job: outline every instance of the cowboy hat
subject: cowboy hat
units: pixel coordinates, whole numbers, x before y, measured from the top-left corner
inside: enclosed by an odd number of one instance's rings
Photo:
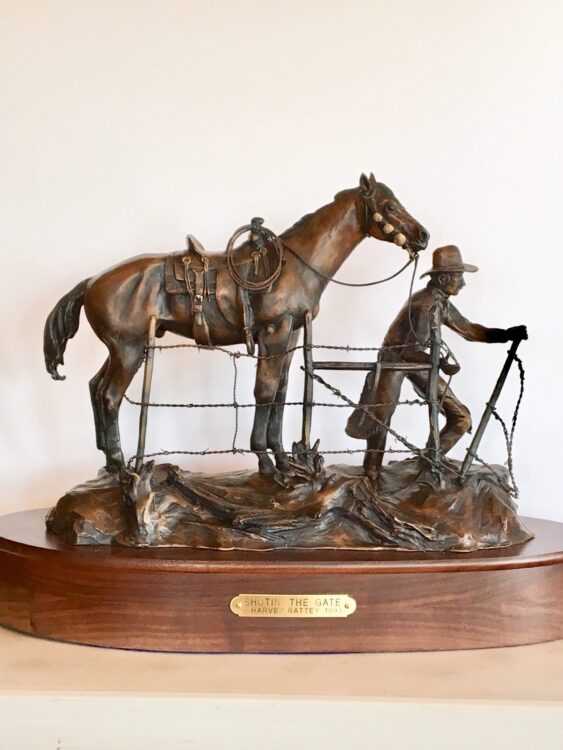
[[[478,272],[478,267],[473,265],[464,263],[459,248],[454,245],[449,245],[437,248],[433,251],[432,262],[432,268],[428,271],[422,274],[420,278],[433,273]]]

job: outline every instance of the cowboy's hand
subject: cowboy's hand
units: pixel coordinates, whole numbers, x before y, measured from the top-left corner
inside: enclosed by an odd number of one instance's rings
[[[460,365],[456,363],[451,362],[451,363],[444,359],[440,359],[440,368],[445,375],[451,376],[457,374],[460,370]]]
[[[508,328],[506,332],[507,336],[507,340],[511,341],[522,340],[527,340],[528,338],[527,327],[524,325],[519,325]]]

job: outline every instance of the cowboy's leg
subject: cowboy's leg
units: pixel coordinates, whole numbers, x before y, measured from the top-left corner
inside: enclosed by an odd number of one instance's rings
[[[438,398],[442,405],[441,412],[446,418],[446,423],[440,433],[440,449],[443,455],[449,452],[465,433],[471,429],[472,422],[470,413],[468,408],[460,402],[451,389],[441,377],[438,384]]]
[[[439,376],[438,383],[438,401],[441,405],[440,412],[446,419],[446,423],[440,432],[440,451],[444,456],[471,427],[471,416],[469,410],[461,403],[443,378]],[[428,385],[429,375],[425,373],[411,373],[408,377],[418,395],[425,400],[428,396]]]
[[[381,469],[387,437],[387,430],[396,407],[396,403],[399,399],[404,373],[387,370],[381,370],[373,401],[375,405],[369,406],[369,413],[374,415],[375,419],[371,421],[373,425],[373,429],[367,440],[367,449],[365,454],[363,466],[365,474],[373,478],[377,477]]]

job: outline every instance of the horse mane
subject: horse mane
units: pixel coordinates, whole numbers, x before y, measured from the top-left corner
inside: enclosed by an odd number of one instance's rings
[[[312,226],[317,222],[322,222],[324,219],[324,215],[328,209],[332,208],[334,204],[350,198],[352,194],[357,193],[357,188],[345,189],[336,193],[332,202],[324,205],[312,212],[304,215],[291,226],[282,233],[282,236],[288,237],[294,234]]]

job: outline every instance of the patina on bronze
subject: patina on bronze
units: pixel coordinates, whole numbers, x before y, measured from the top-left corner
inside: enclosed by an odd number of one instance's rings
[[[510,431],[504,424],[508,447],[508,467],[488,465],[476,451],[491,414],[500,419],[494,406],[513,360],[519,362],[515,347],[527,336],[525,327],[489,328],[467,321],[448,300],[464,286],[463,274],[478,270],[464,262],[456,245],[435,249],[428,287],[412,294],[392,324],[374,362],[316,358],[315,352],[323,348],[351,355],[350,346],[313,342],[313,325],[323,291],[352,250],[366,236],[392,242],[408,251],[408,261],[391,278],[347,284],[351,286],[371,286],[394,277],[410,265],[416,273],[419,252],[427,246],[429,233],[409,215],[388,187],[362,174],[358,187],[338,193],[333,202],[306,216],[278,236],[257,217],[233,233],[224,254],[210,254],[189,234],[186,251],[135,258],[78,285],[57,303],[45,325],[45,358],[48,371],[56,380],[67,342],[77,331],[81,306],[94,330],[109,348],[109,358],[90,384],[98,447],[106,454],[106,466],[96,479],[83,483],[62,497],[47,518],[48,529],[71,544],[262,551],[286,549],[393,549],[432,552],[465,552],[519,544],[532,537],[517,516],[512,468],[512,441],[519,401]],[[195,340],[195,344],[172,345],[205,347],[234,362],[242,355],[256,360],[255,404],[239,404],[235,388],[232,404],[173,404],[188,407],[256,408],[249,448],[232,447],[203,453],[256,453],[259,470],[214,474],[193,473],[170,463],[155,464],[150,458],[170,452],[145,455],[145,440],[150,400],[155,349],[167,347],[155,342],[168,331]],[[464,462],[448,459],[447,452],[471,426],[469,412],[452,391],[449,380],[460,368],[442,339],[442,325],[473,341],[514,342]],[[348,435],[367,440],[363,468],[344,464],[325,465],[325,454],[338,453],[311,441],[314,407],[354,407],[347,427]],[[118,414],[125,391],[145,355],[145,366],[137,453],[126,466],[119,443]],[[283,450],[282,431],[289,367],[296,350],[302,350],[304,378],[302,430],[290,453]],[[419,448],[390,425],[395,406],[408,403],[427,410],[430,432],[426,446]],[[317,373],[321,370],[369,371],[362,395],[358,404]],[[413,384],[419,398],[401,401],[401,384],[405,377]],[[323,404],[314,398],[320,386],[338,400]],[[384,453],[410,453],[408,458],[383,465]],[[393,435],[401,448],[386,447],[387,434]],[[230,344],[246,344],[246,351],[231,352]],[[440,413],[447,420],[440,431]],[[303,345],[297,339],[304,328]]]

